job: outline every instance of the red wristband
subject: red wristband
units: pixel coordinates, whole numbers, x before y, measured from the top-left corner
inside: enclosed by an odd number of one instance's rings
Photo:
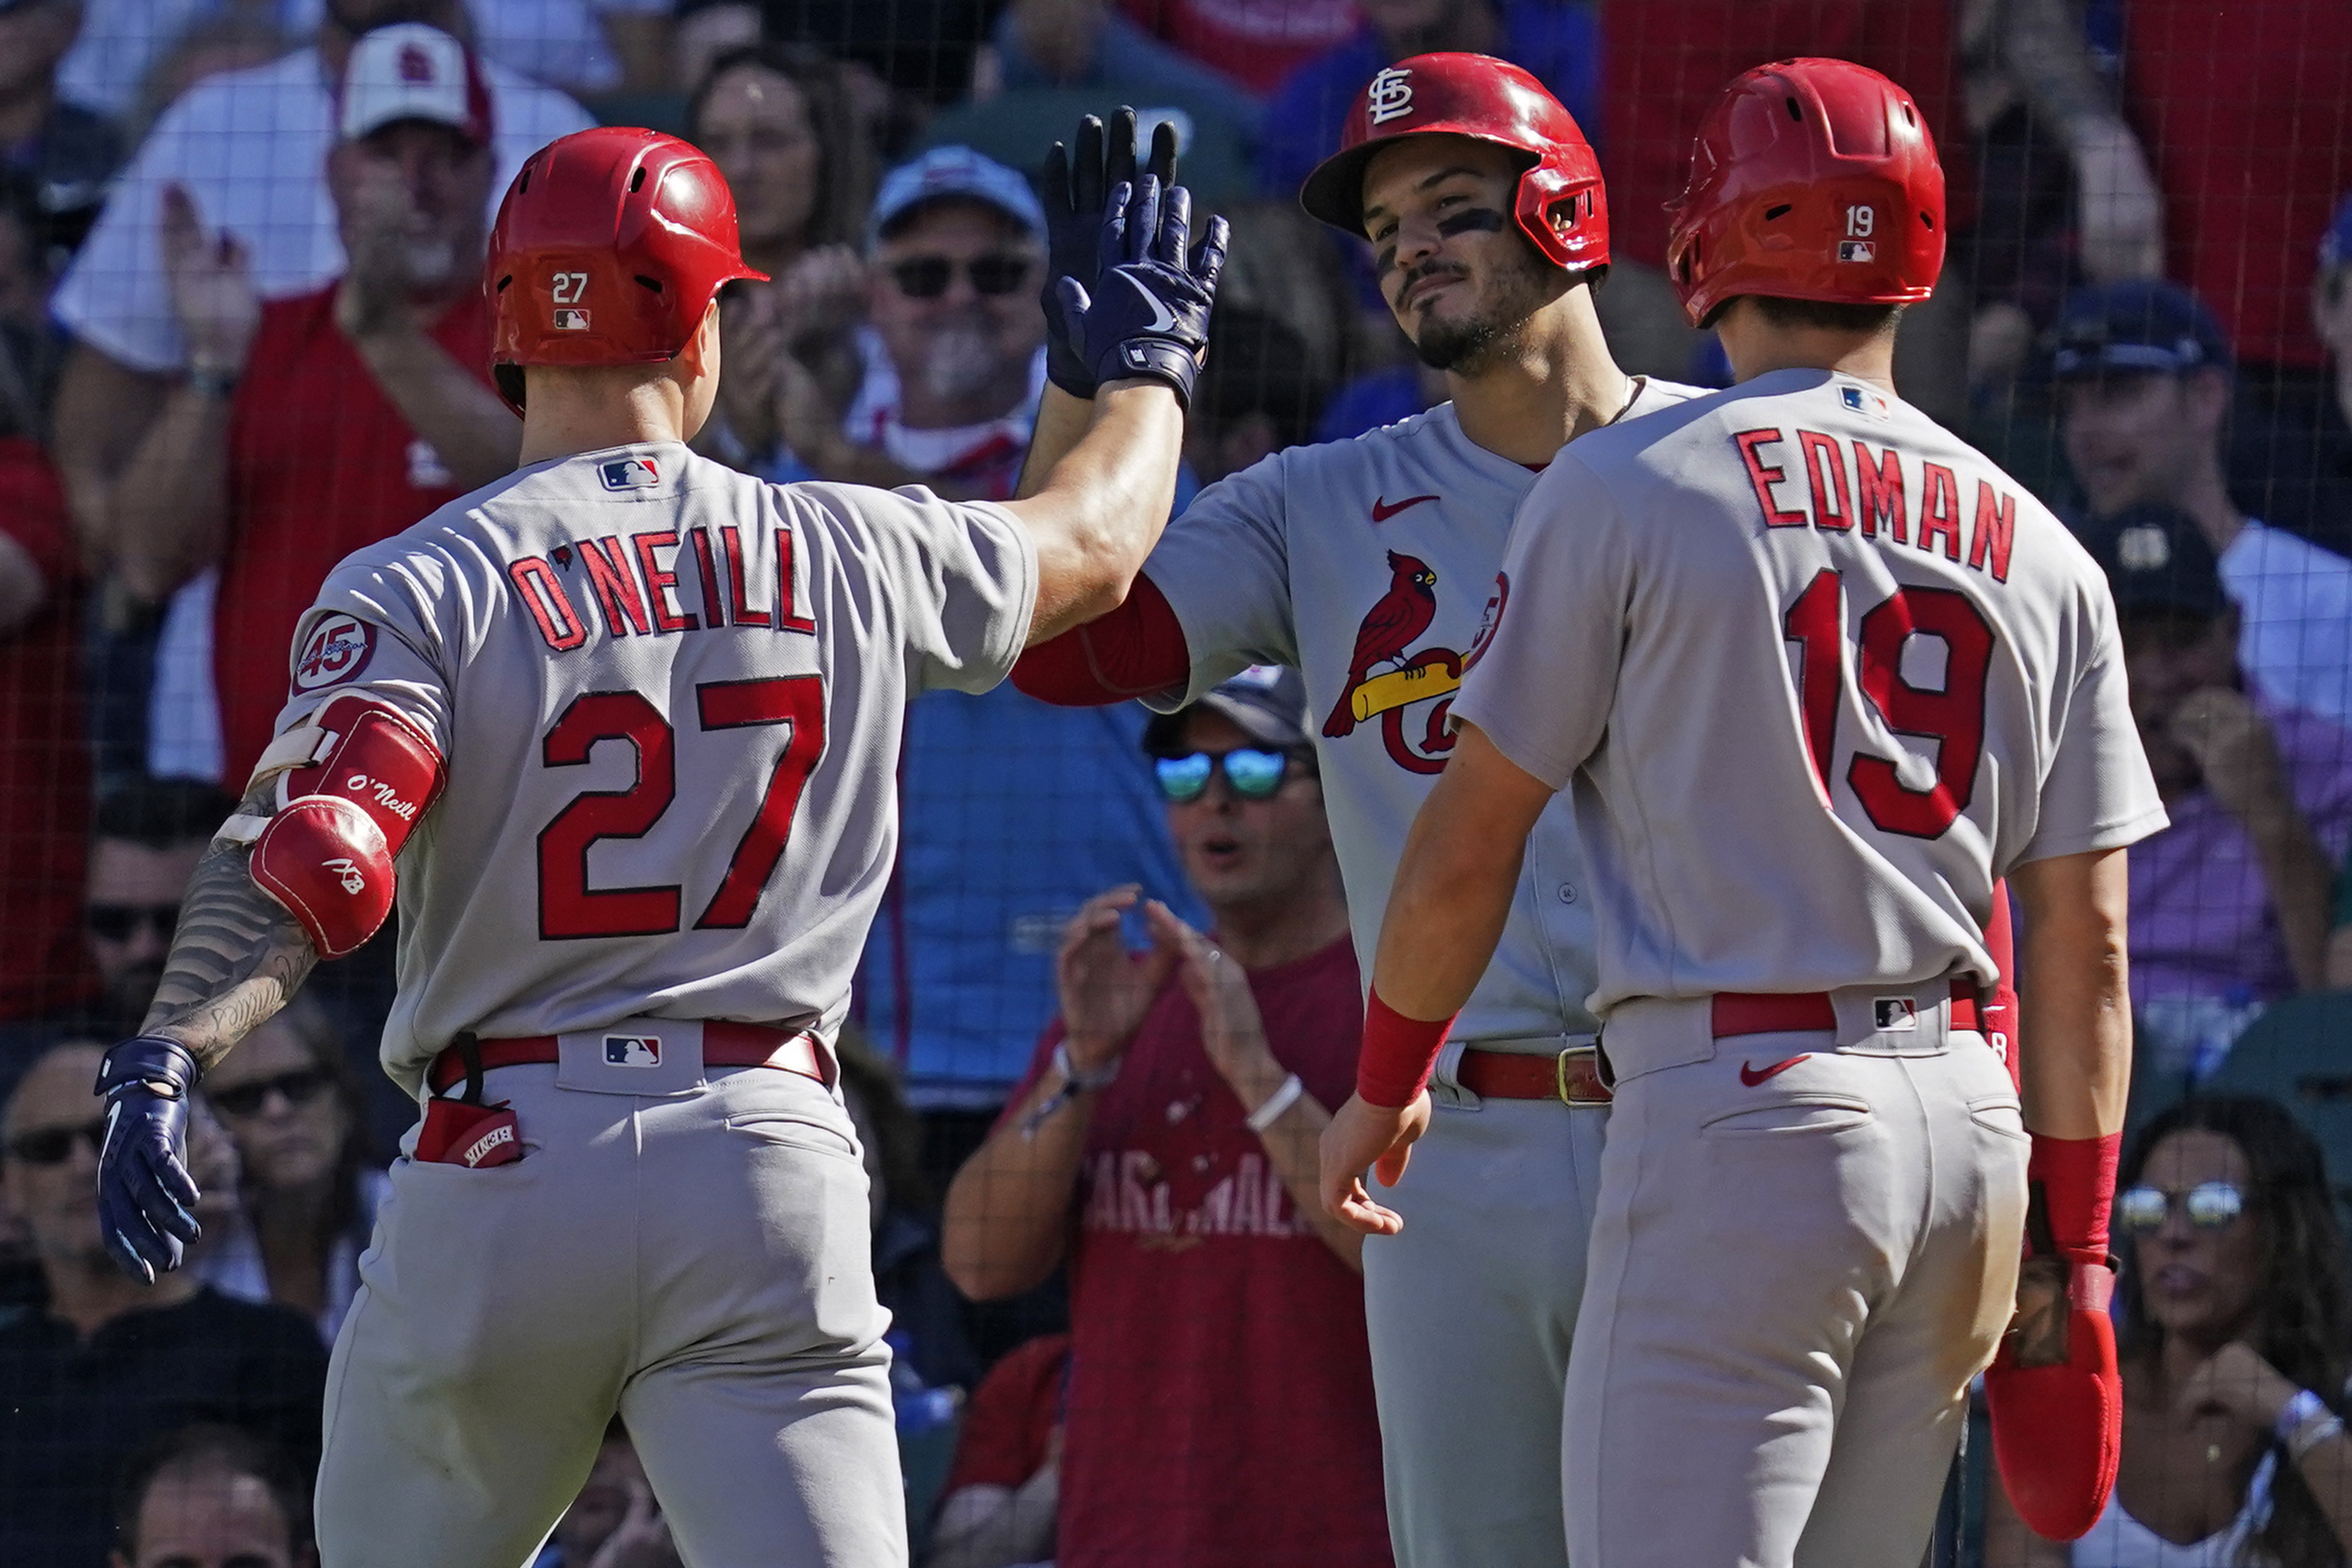
[[[2120,1132],[2090,1139],[2066,1140],[2034,1134],[2028,1169],[2029,1189],[2038,1187],[2052,1241],[2058,1251],[2078,1261],[2105,1264],[2110,1252],[2109,1219],[2116,1182],[2122,1137]]]
[[[1431,1021],[1410,1018],[1396,1012],[1373,989],[1367,1001],[1356,1092],[1368,1104],[1396,1110],[1411,1104],[1426,1088],[1454,1018]]]

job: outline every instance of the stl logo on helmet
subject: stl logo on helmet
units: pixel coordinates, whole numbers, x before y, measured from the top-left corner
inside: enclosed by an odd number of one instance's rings
[[[347,614],[328,616],[316,626],[298,653],[294,661],[292,685],[295,692],[306,692],[345,682],[356,678],[365,668],[373,651],[374,631],[372,626]]]
[[[1410,80],[1411,69],[1392,67],[1382,70],[1373,78],[1367,89],[1368,118],[1370,123],[1378,125],[1411,112],[1413,89]]]

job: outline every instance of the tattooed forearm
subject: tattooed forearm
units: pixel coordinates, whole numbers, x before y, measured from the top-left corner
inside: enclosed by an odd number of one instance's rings
[[[301,926],[250,878],[250,846],[215,842],[201,860],[188,889],[164,973],[142,1030],[175,1038],[191,1051],[201,1068],[209,1069],[243,1037],[282,1008],[318,961],[316,952]],[[266,800],[252,797],[241,810],[267,810]]]

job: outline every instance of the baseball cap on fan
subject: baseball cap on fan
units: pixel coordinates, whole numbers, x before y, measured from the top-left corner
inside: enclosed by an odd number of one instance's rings
[[[1310,747],[1304,679],[1293,669],[1271,666],[1254,666],[1212,689],[1194,703],[1175,712],[1153,715],[1143,734],[1143,750],[1150,756],[1176,755],[1185,718],[1197,710],[1213,712],[1231,721],[1259,744],[1285,751]]]
[[[882,181],[868,221],[867,242],[869,249],[889,236],[917,207],[940,199],[959,198],[980,202],[1010,216],[1042,244],[1046,239],[1044,209],[1024,176],[966,146],[950,145],[934,148],[891,171]]]
[[[2189,289],[2163,279],[2134,279],[2079,289],[2065,299],[2055,331],[2051,372],[2060,381],[2095,379],[2111,374],[2181,374],[2209,365],[2230,371],[2233,359],[2226,333],[2210,310]]]
[[[487,144],[492,137],[492,112],[486,79],[476,57],[458,39],[422,23],[403,23],[371,31],[352,45],[342,80],[338,109],[338,135],[341,141],[357,141],[396,121],[417,120],[451,126],[477,146]]]
[[[2218,617],[2230,606],[2213,552],[2190,515],[2174,506],[2150,502],[2126,508],[2111,518],[2094,521],[2084,527],[2082,542],[2105,571],[2119,614],[2147,609],[2179,611],[2208,619]]]

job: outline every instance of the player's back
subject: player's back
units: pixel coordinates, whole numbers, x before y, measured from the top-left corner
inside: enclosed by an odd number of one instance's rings
[[[1993,881],[2022,860],[2084,847],[2109,824],[2089,774],[2117,730],[2132,747],[2110,600],[2098,571],[2057,520],[1991,462],[1918,413],[1858,380],[1815,371],[1784,371],[1573,443],[1528,496],[1514,536],[1512,614],[1466,689],[1459,710],[1530,770],[1561,783],[1578,767],[1578,817],[1603,890],[1601,1008],[1628,997],[1918,982],[1963,969],[1994,974],[1980,937]]]
[[[303,626],[286,722],[353,686],[394,702],[434,734],[446,755],[446,785],[400,858],[401,990],[383,1042],[386,1065],[406,1079],[458,1029],[506,1037],[596,1027],[629,1015],[835,1025],[896,849],[895,776],[906,700],[932,686],[982,690],[1003,678],[1024,639],[1034,590],[1034,555],[1019,523],[995,508],[833,485],[771,487],[664,443],[581,455],[530,468],[342,563]]]

